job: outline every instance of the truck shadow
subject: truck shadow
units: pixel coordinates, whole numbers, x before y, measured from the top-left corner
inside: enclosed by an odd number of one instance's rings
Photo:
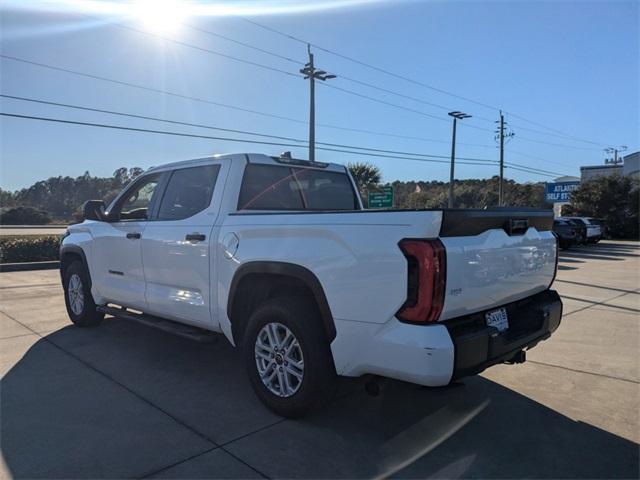
[[[559,256],[561,261],[570,261],[573,259],[578,259],[587,260],[591,259],[598,260],[622,260],[626,258],[640,257],[640,247],[632,244],[614,244],[605,242],[593,245],[580,246],[561,251]]]
[[[390,380],[377,398],[364,394],[361,380],[341,379],[337,397],[327,408],[299,421],[283,420],[266,410],[253,395],[242,366],[241,355],[222,338],[215,344],[198,344],[121,320],[110,319],[95,329],[63,328],[34,343],[1,380],[1,435],[4,461],[13,478],[90,478],[141,477],[164,471],[165,476],[210,477],[232,476],[220,464],[209,462],[190,469],[190,459],[218,451],[245,468],[240,477],[247,477],[247,465],[269,477],[307,478],[430,477],[543,478],[638,478],[638,444],[566,416],[483,377],[468,378],[460,388],[429,389]],[[182,462],[183,471],[166,469]]]

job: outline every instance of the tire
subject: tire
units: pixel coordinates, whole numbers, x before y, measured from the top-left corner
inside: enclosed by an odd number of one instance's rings
[[[89,274],[84,263],[76,259],[65,271],[63,283],[66,309],[70,319],[75,325],[83,327],[90,327],[99,325],[104,318],[104,314],[98,312],[90,290],[90,279]]]
[[[243,354],[247,371],[252,387],[259,398],[270,410],[283,417],[298,418],[321,406],[329,400],[335,391],[336,373],[329,347],[317,309],[311,303],[295,297],[279,297],[267,301],[255,310],[249,319],[243,340]],[[302,358],[302,370],[296,366]],[[288,355],[283,354],[284,350],[290,350]],[[275,341],[271,341],[275,336],[280,337]],[[273,377],[269,382],[268,376]]]

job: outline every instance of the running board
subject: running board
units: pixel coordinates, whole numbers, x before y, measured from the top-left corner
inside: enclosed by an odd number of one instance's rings
[[[136,313],[128,311],[124,308],[104,306],[98,306],[97,311],[122,319],[129,320],[185,338],[202,343],[211,343],[217,341],[217,334],[204,329],[188,325],[142,313]]]

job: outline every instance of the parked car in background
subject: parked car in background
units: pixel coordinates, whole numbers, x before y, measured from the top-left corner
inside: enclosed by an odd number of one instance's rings
[[[576,230],[576,235],[574,245],[583,245],[587,243],[587,226],[582,222],[578,220],[566,217],[560,217],[555,220],[564,221],[573,226]]]
[[[601,229],[601,238],[606,239],[610,238],[610,233],[609,228],[604,219],[593,218],[589,217],[588,219],[591,224],[599,225]]]
[[[479,210],[452,209],[411,211],[363,210],[354,181],[343,165],[253,154],[235,154],[179,162],[151,169],[134,180],[106,209],[102,200],[85,203],[85,222],[69,227],[61,246],[61,272],[68,315],[77,326],[96,326],[108,314],[190,337],[207,339],[213,331],[223,333],[232,345],[241,348],[250,381],[258,397],[276,413],[293,418],[303,414],[332,393],[336,375],[355,376],[373,374],[429,386],[443,386],[460,377],[476,374],[497,363],[523,363],[527,350],[549,337],[560,325],[562,306],[558,293],[550,289],[558,270],[557,239],[552,232],[553,216],[549,210],[502,208]]]
[[[586,235],[587,243],[596,243],[600,241],[602,237],[602,233],[600,225],[594,224],[596,223],[591,223],[589,217],[567,217],[570,219],[575,220],[584,224],[586,228]]]
[[[558,236],[559,244],[560,248],[567,249],[578,243],[578,236],[580,232],[580,227],[567,220],[559,219],[554,220],[553,229],[554,233]]]

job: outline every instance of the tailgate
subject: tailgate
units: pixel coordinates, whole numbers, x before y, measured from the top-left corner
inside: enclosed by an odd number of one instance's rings
[[[444,307],[440,320],[457,317],[499,306],[531,296],[548,288],[553,281],[556,267],[556,238],[552,232],[553,216],[552,211],[538,211],[503,209],[487,210],[456,210],[444,212],[441,229],[441,240],[446,250],[446,289]]]

